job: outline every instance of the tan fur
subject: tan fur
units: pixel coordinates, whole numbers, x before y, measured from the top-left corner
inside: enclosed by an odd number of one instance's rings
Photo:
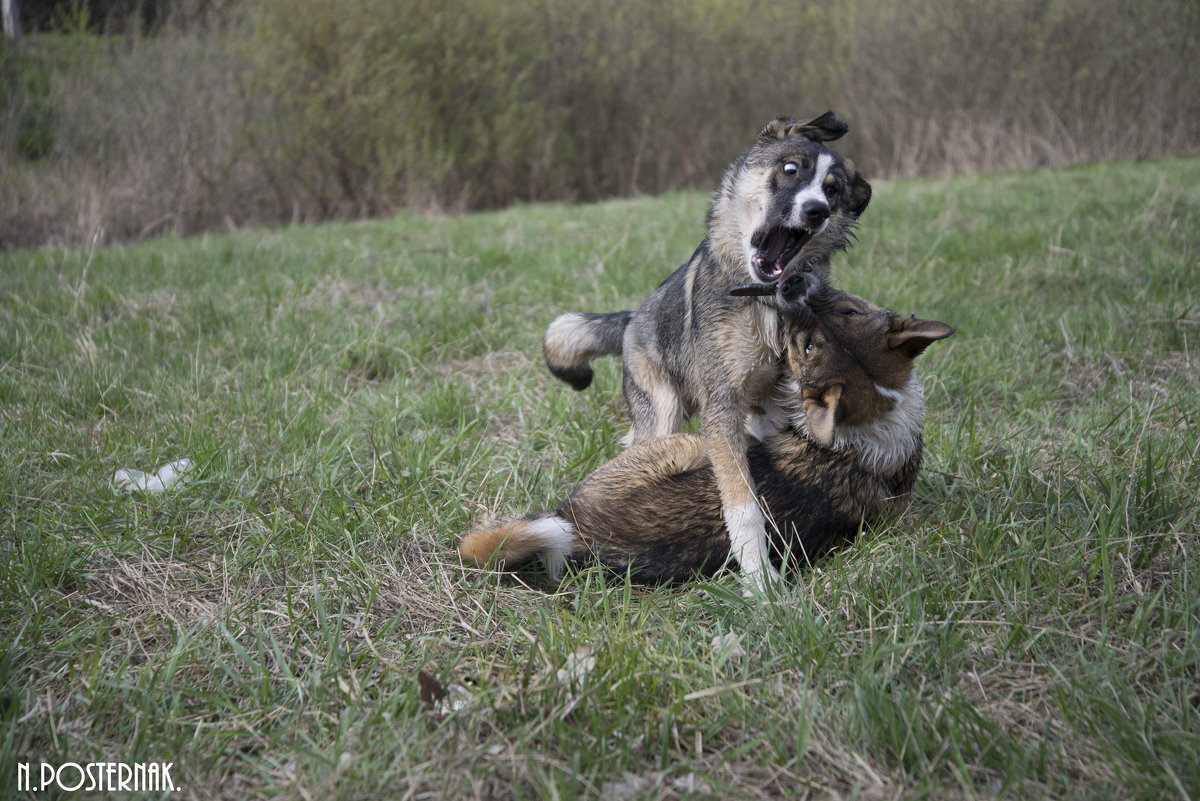
[[[643,350],[631,350],[625,367],[632,380],[647,388],[646,401],[650,405],[651,412],[648,418],[654,426],[648,430],[632,429],[623,442],[627,445],[678,431],[683,420],[693,411],[673,388],[669,377],[663,367],[662,362]]]
[[[597,468],[588,479],[600,485],[616,485],[628,480],[629,476],[635,474],[659,478],[700,468],[709,464],[709,457],[701,438],[695,436],[671,435],[656,438],[628,450]]]
[[[766,209],[766,200],[759,189],[770,174],[770,167],[764,166],[747,169],[738,174],[728,192],[719,192],[714,200],[711,216],[729,223],[718,227],[709,233],[713,252],[726,264],[739,264],[745,257],[745,242],[751,232],[745,229],[748,223],[762,215]],[[826,261],[818,269],[825,279],[828,274],[828,265]]]
[[[459,547],[460,557],[465,561],[481,566],[489,566],[501,569],[527,561],[543,549],[544,543],[531,535],[525,521],[516,518],[478,525],[465,535]]]

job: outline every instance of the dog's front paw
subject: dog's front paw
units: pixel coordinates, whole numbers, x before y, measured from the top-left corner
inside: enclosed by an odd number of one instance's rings
[[[741,506],[727,507],[724,513],[727,530],[729,534],[731,555],[738,565],[743,587],[761,594],[767,581],[778,580],[779,574],[770,562],[763,514],[757,504],[752,502]]]
[[[739,574],[742,587],[742,597],[748,599],[763,597],[769,584],[773,584],[781,580],[780,573],[768,562],[766,565],[752,570],[744,570]]]

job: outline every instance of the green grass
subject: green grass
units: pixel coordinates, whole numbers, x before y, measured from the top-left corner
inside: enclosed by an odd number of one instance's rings
[[[550,589],[536,569],[506,577],[461,567],[452,548],[471,518],[549,508],[589,469],[615,453],[626,422],[616,364],[603,363],[593,388],[578,395],[552,379],[540,364],[540,333],[557,312],[631,307],[692,252],[701,235],[707,197],[683,194],[581,207],[538,206],[452,219],[415,218],[152,242],[138,246],[0,255],[0,682],[0,796],[15,795],[16,762],[171,761],[184,798],[1178,798],[1200,798],[1200,290],[1200,161],[1174,161],[878,184],[855,247],[834,263],[838,284],[899,311],[950,322],[958,332],[920,359],[929,402],[926,463],[912,509],[758,602],[743,601],[733,576],[650,592],[585,571]],[[115,494],[108,485],[117,467],[151,469],[184,456],[197,464],[190,480],[165,495]],[[422,700],[416,674],[424,669],[450,692],[436,709]]]

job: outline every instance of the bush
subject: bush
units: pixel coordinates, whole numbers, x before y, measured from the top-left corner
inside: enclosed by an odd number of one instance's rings
[[[859,0],[851,52],[858,54],[858,66],[849,71],[839,96],[861,138],[864,166],[877,175],[927,175],[985,169],[1038,167],[1097,160],[1161,157],[1173,153],[1195,153],[1200,143],[1200,93],[1194,66],[1200,58],[1200,5],[1182,0],[1154,0],[1132,7],[1117,0],[1046,3],[1035,0],[931,0],[921,4],[900,0]]]
[[[189,18],[189,25],[161,24],[155,36],[39,35],[3,51],[0,117],[0,247],[89,241],[101,227],[111,238],[139,238],[165,232],[188,234],[220,226],[382,215],[404,208],[466,210],[528,201],[589,199],[714,185],[723,167],[776,114],[814,115],[832,106],[849,118],[852,133],[840,145],[872,178],[1056,165],[1088,160],[1146,158],[1200,152],[1200,92],[1191,66],[1200,61],[1200,7],[1191,0],[1148,0],[1133,11],[1117,0],[925,0],[853,0],[830,7],[791,7],[762,0],[689,0],[633,6],[614,0],[498,5],[478,0],[256,1]]]
[[[261,174],[241,154],[242,100],[233,79],[236,71],[224,37],[172,31],[155,38],[126,40],[85,35],[26,37],[33,60],[53,66],[45,102],[54,112],[50,122],[52,133],[46,157],[32,164],[11,146],[0,151],[0,166],[8,175],[0,191],[0,246],[87,244],[99,236],[119,240],[139,239],[168,232],[186,235],[236,222],[277,222],[280,210],[271,206]]]
[[[264,0],[252,16],[244,55],[248,73],[242,88],[254,111],[246,127],[254,160],[269,176],[283,206],[299,204],[306,213],[320,217],[373,215],[402,206],[447,203],[464,206],[497,205],[525,194],[526,168],[538,134],[553,112],[537,100],[521,13],[481,0],[458,0],[449,3],[365,0],[350,7],[307,0]]]

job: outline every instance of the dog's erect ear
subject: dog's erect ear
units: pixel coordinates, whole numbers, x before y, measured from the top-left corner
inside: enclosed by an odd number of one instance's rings
[[[848,123],[836,112],[829,110],[818,117],[806,122],[795,123],[787,130],[787,136],[802,135],[814,141],[821,142],[833,141],[845,135],[849,128]]]
[[[872,192],[870,184],[856,169],[850,159],[844,159],[844,166],[850,178],[848,211],[856,217],[860,216],[866,208],[871,198]]]
[[[775,141],[779,141],[788,138],[791,134],[788,133],[789,129],[799,124],[795,118],[788,116],[781,116],[774,119],[761,129],[757,135],[756,139],[759,144],[766,144]]]
[[[915,315],[905,319],[897,317],[893,321],[892,329],[887,338],[888,348],[900,351],[909,358],[914,358],[922,353],[932,342],[949,337],[956,331],[943,322],[916,319]]]
[[[823,391],[810,393],[806,390],[802,401],[802,409],[806,418],[806,425],[810,439],[823,447],[832,447],[836,430],[836,412],[843,390],[843,384],[834,384],[826,387]]]

